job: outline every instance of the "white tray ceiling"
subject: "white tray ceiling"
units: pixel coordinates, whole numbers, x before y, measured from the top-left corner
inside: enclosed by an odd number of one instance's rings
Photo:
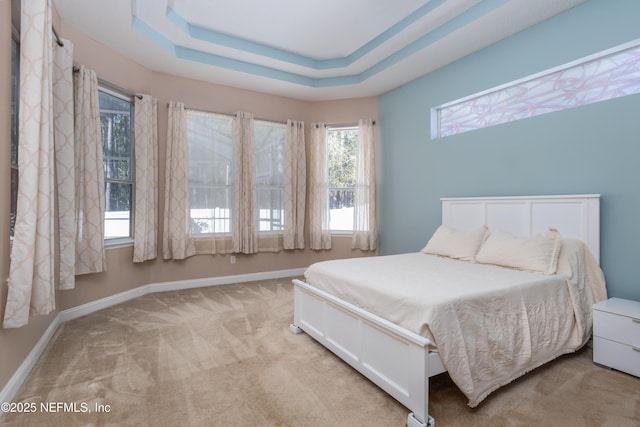
[[[218,1],[196,0],[53,0],[64,25],[68,24],[119,53],[152,70],[215,83],[308,100],[324,100],[379,95],[583,2],[579,0],[285,0],[270,1],[250,0]]]

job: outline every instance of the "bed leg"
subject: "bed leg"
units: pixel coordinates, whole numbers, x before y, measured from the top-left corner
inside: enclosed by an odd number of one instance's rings
[[[300,327],[294,324],[291,324],[289,327],[290,332],[293,334],[299,334],[304,332]]]
[[[435,421],[432,416],[427,416],[428,418],[427,423],[418,420],[415,416],[413,412],[408,415],[407,420],[406,427],[434,427],[435,425]]]

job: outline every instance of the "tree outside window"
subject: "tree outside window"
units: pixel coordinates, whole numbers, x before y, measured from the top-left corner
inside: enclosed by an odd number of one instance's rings
[[[327,145],[329,188],[330,230],[336,232],[353,232],[353,213],[356,177],[355,165],[356,161],[356,150],[358,142],[358,129],[354,127],[348,128],[328,128],[327,133]]]
[[[187,124],[190,212],[192,233],[197,236],[216,234],[231,234],[233,226],[233,210],[235,194],[234,173],[233,117],[229,115],[187,110]],[[258,233],[281,233],[284,228],[284,149],[286,134],[286,126],[281,123],[259,120],[254,120],[254,135],[256,174],[256,199],[259,228]]]
[[[132,123],[132,104],[130,98],[100,88],[99,96],[100,112],[100,128],[103,153],[105,192],[105,239],[131,237],[133,182]]]
[[[259,227],[259,232],[282,232],[284,228],[284,149],[286,135],[286,125],[279,123],[257,120],[254,124],[254,140],[256,155],[256,187]]]
[[[222,234],[231,234],[234,197],[234,190],[233,133],[231,116],[187,110],[187,126],[189,181],[189,193],[191,226],[193,235]]]

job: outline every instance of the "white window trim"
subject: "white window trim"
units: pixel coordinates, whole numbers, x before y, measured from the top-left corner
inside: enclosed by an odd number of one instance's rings
[[[12,32],[11,36],[12,50],[14,41],[15,41],[17,48],[17,56],[16,60],[19,72],[20,66],[20,35],[16,27],[12,24],[11,30]],[[14,169],[11,159],[11,151],[9,157],[9,162],[10,176],[13,169],[19,172],[19,167],[17,164]],[[13,253],[12,252],[12,248],[14,236],[12,236],[10,230],[9,254]],[[13,80],[11,83],[10,93],[11,103],[13,100]],[[11,55],[11,66],[10,79],[13,72],[13,55]],[[10,132],[13,132],[13,121],[10,117]],[[10,145],[10,150],[14,149],[13,148],[13,136],[11,136]],[[19,119],[19,95],[18,97],[18,121]],[[18,76],[18,96],[19,94],[19,74]],[[11,188],[9,192],[11,197],[13,196]],[[10,114],[13,115],[13,110],[11,110]],[[19,146],[19,139],[18,141],[18,148]],[[10,228],[10,223],[8,224]]]
[[[262,230],[258,229],[258,237],[280,236],[284,236],[284,230]],[[254,118],[254,127],[256,123],[261,123],[269,125],[276,125],[281,128],[286,130],[287,123],[280,122],[272,120],[260,119]],[[259,225],[260,221],[259,212],[257,212],[258,217],[257,220]],[[282,211],[284,217],[284,205]],[[256,195],[258,187],[256,184]],[[257,156],[256,158],[256,165],[257,163]]]
[[[214,233],[193,233],[193,238],[197,240],[201,239],[205,240],[213,238],[227,238],[231,239],[233,236],[233,232],[216,232]],[[196,109],[184,109],[188,112],[192,112],[198,114],[209,114],[215,116],[223,116],[232,119],[236,116],[231,114]],[[284,230],[258,230],[258,237],[280,236],[284,235]],[[254,125],[258,122],[273,125],[277,125],[286,128],[286,123],[273,120],[254,118]],[[258,222],[261,218],[257,218]]]
[[[232,232],[222,231],[220,232],[198,233],[192,233],[192,237],[196,240],[209,240],[213,238],[232,238]],[[185,108],[185,112],[188,116],[189,112],[196,114],[204,115],[219,116],[225,117],[231,120],[236,116],[233,114],[229,114],[210,111],[196,109],[190,108]],[[231,224],[231,229],[233,229],[233,209],[231,209],[231,218],[230,216]],[[190,200],[189,203],[189,220],[192,221],[191,212]],[[190,167],[189,163],[189,159],[187,157],[187,168]],[[187,139],[187,147],[189,144],[188,137]],[[189,185],[189,191],[191,188]],[[235,193],[235,187],[234,189],[234,195]]]
[[[358,131],[359,127],[357,123],[348,123],[344,124],[328,124],[326,127],[326,132],[332,131],[349,130],[353,130]],[[353,234],[353,230],[343,230],[333,229],[329,228],[330,234],[336,237],[351,237]],[[354,189],[355,192],[355,186]]]
[[[349,237],[353,235],[353,231],[351,230],[330,230],[332,236],[341,237]]]
[[[129,221],[130,231],[130,235],[123,237],[103,237],[105,248],[110,249],[132,246],[135,238],[134,234],[135,198],[135,116],[135,112],[133,95],[128,95],[114,90],[110,88],[111,84],[103,81],[98,81],[98,92],[102,92],[119,99],[128,102],[130,105],[131,128],[130,132],[131,146],[131,205]]]
[[[112,249],[116,249],[133,246],[134,244],[134,239],[131,237],[119,237],[117,238],[105,238],[104,241],[105,249],[109,250]]]

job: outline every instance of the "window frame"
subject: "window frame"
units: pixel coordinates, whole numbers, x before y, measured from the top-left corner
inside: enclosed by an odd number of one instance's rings
[[[255,202],[258,207],[255,220],[258,225],[258,236],[275,236],[284,234],[284,165],[284,151],[286,148],[286,123],[271,120],[259,119],[254,119],[253,132],[254,141],[255,171],[256,176],[255,191],[256,197]],[[276,187],[272,185],[259,185],[258,180],[258,170],[259,168],[256,143],[256,124],[262,124],[281,128],[285,131],[282,142],[282,162],[281,166],[282,170],[281,186],[277,186],[281,192],[280,200],[282,204],[281,207],[281,218],[277,220],[270,218],[261,219],[258,198],[258,191],[261,189]],[[192,234],[195,239],[220,238],[232,238],[233,234],[233,230],[234,202],[232,202],[228,219],[229,223],[229,231],[199,233],[191,229]],[[234,115],[194,109],[186,109],[187,121],[189,120],[189,114],[216,117],[230,120],[232,128]],[[261,222],[268,220],[271,224],[270,228],[273,228],[274,221],[281,223],[281,230],[260,230]],[[235,181],[224,185],[227,192],[231,189],[230,198],[235,201]],[[191,205],[192,184],[189,181],[189,210],[190,220],[194,220],[190,213],[194,209]],[[235,165],[235,149],[232,149],[231,165]],[[190,141],[187,137],[187,152],[190,148]],[[190,170],[189,155],[187,155],[187,166]],[[222,189],[222,184],[218,184],[217,187]],[[271,215],[275,209],[270,209]],[[231,175],[235,174],[232,169]],[[207,187],[200,186],[202,189]],[[225,220],[228,218],[221,218]]]
[[[260,123],[263,124],[284,130],[281,151],[282,149],[282,155],[281,162],[282,173],[280,181],[281,185],[259,185],[258,180],[259,167],[257,147],[255,147],[256,179],[256,197],[258,232],[258,236],[275,235],[283,235],[285,230],[284,195],[284,190],[285,186],[284,177],[284,151],[286,148],[286,135],[287,125],[284,123],[274,121],[259,119],[254,119],[254,144],[256,144],[256,124]],[[260,216],[259,195],[258,193],[260,189],[276,189],[280,191],[280,200],[281,204],[280,208],[280,229],[275,231],[273,228],[275,219],[273,217],[262,219]],[[271,230],[260,230],[263,221],[268,221],[271,226]],[[272,215],[275,209],[270,209]]]
[[[351,190],[354,198],[357,185],[354,175],[354,183],[353,187],[332,187],[328,184],[331,181],[329,159],[329,133],[335,131],[353,131],[356,133],[357,143],[359,143],[359,128],[358,124],[341,124],[339,125],[327,125],[326,129],[327,153],[327,177],[329,181],[327,184],[327,189],[328,193],[326,197],[330,197],[331,190]],[[354,223],[352,217],[351,229],[335,229],[331,228],[331,200],[329,199],[328,203],[329,211],[329,230],[332,236],[349,236],[353,235],[354,229]],[[354,156],[353,167],[355,176],[355,166],[356,160]],[[356,154],[357,152],[357,146],[356,148]]]
[[[220,218],[217,220],[229,221],[229,231],[198,233],[194,231],[192,225],[191,233],[195,239],[205,239],[214,237],[219,238],[231,238],[233,231],[233,214],[235,191],[235,182],[214,185],[216,188],[223,189],[227,194],[227,198],[229,198],[228,190],[231,190],[230,200],[229,217]],[[185,109],[188,129],[189,114],[216,117],[220,119],[228,119],[231,123],[233,127],[233,116],[226,114],[210,112],[193,109]],[[189,206],[189,220],[192,221],[194,220],[190,212],[194,209],[191,204],[192,185],[189,178],[188,188]],[[188,153],[187,155],[187,167],[189,177],[191,172],[191,165]],[[232,168],[234,166],[233,147],[232,149],[232,156],[229,163]],[[190,150],[190,143],[187,130],[187,154]],[[233,128],[231,128],[231,140],[233,145]],[[233,178],[233,168],[228,172]],[[208,219],[211,221],[216,221],[215,217]],[[212,188],[200,185],[199,188]]]
[[[19,166],[18,162],[19,142],[19,125],[20,81],[20,39],[18,31],[12,25],[12,37],[11,72],[11,102],[12,106],[11,111],[11,141],[10,164],[10,221],[9,225],[10,231],[10,252],[11,252],[14,235],[15,223],[17,215],[17,205],[19,178]],[[14,194],[12,182],[14,172],[16,180],[15,192]],[[14,160],[13,151],[15,147],[15,163]],[[15,201],[15,212],[14,209],[14,199]],[[15,47],[15,56],[14,53],[14,45]]]
[[[498,125],[546,114],[613,99],[639,93],[635,92],[611,97],[601,97],[596,100],[564,105],[551,109],[540,108],[535,114],[525,115],[521,117],[515,117],[497,122],[489,122],[479,126],[447,133],[443,132],[442,115],[446,110],[460,108],[467,104],[485,97],[505,92],[533,82],[539,83],[553,75],[568,71],[577,70],[581,67],[585,67],[604,58],[640,48],[640,38],[578,59],[501,85],[466,96],[431,108],[430,113],[430,137],[432,141],[443,138]],[[521,107],[527,107],[527,102],[521,101]]]
[[[129,218],[129,235],[125,236],[109,237],[103,236],[105,247],[112,248],[130,246],[134,241],[135,195],[135,110],[133,95],[117,89],[108,83],[100,80],[98,82],[98,91],[118,99],[129,103],[130,109],[129,139],[130,143],[130,180],[115,179],[107,178],[105,167],[104,185],[105,193],[104,197],[105,207],[104,217],[103,219],[106,233],[107,198],[106,189],[107,183],[126,184],[131,186]],[[103,145],[103,165],[105,165],[106,158]],[[100,115],[104,110],[100,107]]]

